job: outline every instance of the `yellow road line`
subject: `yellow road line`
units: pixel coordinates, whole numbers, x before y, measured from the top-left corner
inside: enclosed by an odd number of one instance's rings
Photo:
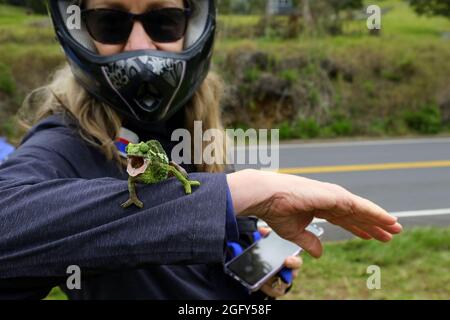
[[[283,168],[278,170],[279,173],[294,174],[327,173],[342,172],[372,171],[394,170],[405,169],[432,168],[445,167],[450,167],[450,161],[424,161],[422,162],[408,162],[390,163],[372,164],[350,165],[328,166],[307,167],[287,168]]]

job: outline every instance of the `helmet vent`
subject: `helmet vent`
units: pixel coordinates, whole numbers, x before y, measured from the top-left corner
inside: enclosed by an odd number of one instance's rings
[[[150,83],[146,82],[147,83],[144,83],[139,87],[137,95],[135,100],[140,107],[142,109],[147,112],[151,112],[155,111],[158,107],[159,103],[161,100],[158,95],[157,91],[155,89]]]

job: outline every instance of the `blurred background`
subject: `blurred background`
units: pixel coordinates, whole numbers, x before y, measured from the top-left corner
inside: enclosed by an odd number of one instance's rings
[[[227,85],[222,107],[226,128],[280,128],[280,171],[339,184],[360,195],[369,198],[397,216],[407,229],[388,245],[351,239],[348,234],[320,221],[326,230],[324,257],[317,261],[306,257],[302,273],[286,299],[450,299],[450,1],[406,0],[365,1],[361,0],[219,0],[218,32],[212,68],[224,78]],[[16,114],[26,94],[47,82],[56,68],[66,62],[56,40],[42,0],[0,0],[0,159],[19,143],[24,131],[18,126]],[[366,285],[368,265],[379,265],[382,273],[382,289],[370,291]],[[368,30],[368,5],[378,5],[381,9],[381,30]],[[56,288],[48,298],[55,299],[64,298]]]

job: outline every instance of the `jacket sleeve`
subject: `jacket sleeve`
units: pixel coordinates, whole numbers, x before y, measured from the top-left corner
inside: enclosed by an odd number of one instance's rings
[[[3,281],[18,278],[44,278],[65,277],[68,266],[77,264],[85,274],[128,268],[135,268],[148,264],[178,264],[223,263],[225,234],[227,182],[225,174],[191,173],[190,177],[202,183],[191,195],[185,195],[178,181],[172,178],[153,185],[139,185],[138,193],[145,206],[143,210],[133,207],[124,210],[119,206],[128,198],[127,181],[114,178],[81,179],[67,173],[74,171],[73,164],[57,146],[70,143],[72,152],[77,153],[77,141],[57,130],[48,129],[36,134],[24,143],[9,159],[0,166],[0,288]]]

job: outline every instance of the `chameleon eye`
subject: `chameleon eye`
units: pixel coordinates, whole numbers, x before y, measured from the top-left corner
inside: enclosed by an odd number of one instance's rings
[[[146,144],[141,144],[139,148],[140,152],[145,153],[147,153],[149,150],[150,149],[148,145]]]

